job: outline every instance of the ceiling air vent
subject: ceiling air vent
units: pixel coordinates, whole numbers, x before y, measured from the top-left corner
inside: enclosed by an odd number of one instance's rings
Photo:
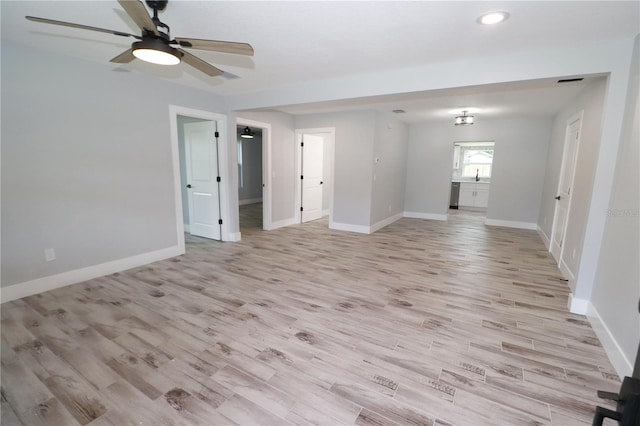
[[[556,82],[558,83],[566,83],[582,81],[584,79],[582,78],[571,78],[567,79],[561,79]]]

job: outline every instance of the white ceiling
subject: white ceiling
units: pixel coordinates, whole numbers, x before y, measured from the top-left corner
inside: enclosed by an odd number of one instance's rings
[[[275,2],[171,0],[159,18],[171,27],[172,36],[249,42],[257,52],[253,58],[210,52],[190,50],[195,54],[239,78],[208,77],[184,64],[173,67],[160,67],[137,61],[123,65],[108,63],[109,59],[128,49],[133,39],[27,21],[23,16],[30,15],[134,33],[138,30],[116,1],[11,1],[1,0],[1,40],[10,40],[62,55],[73,56],[100,63],[119,71],[125,70],[163,78],[223,95],[246,93],[299,83],[458,60],[508,54],[512,52],[578,46],[601,41],[632,37],[640,31],[640,1],[412,1],[285,1]],[[404,95],[396,99],[388,97],[282,109],[294,113],[305,113],[338,108],[373,107],[383,110],[398,108],[407,109],[406,122],[441,118],[446,109],[468,106],[481,108],[486,115],[542,113],[573,97],[579,90],[581,84],[558,87],[553,80],[440,92]],[[506,9],[511,15],[510,19],[495,27],[479,26],[475,21],[483,12]]]

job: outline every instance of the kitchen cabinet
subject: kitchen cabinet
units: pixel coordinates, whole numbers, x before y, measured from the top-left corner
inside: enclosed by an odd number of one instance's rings
[[[488,183],[480,182],[462,182],[460,185],[459,201],[458,203],[459,207],[486,208],[488,207],[489,190],[490,185]]]

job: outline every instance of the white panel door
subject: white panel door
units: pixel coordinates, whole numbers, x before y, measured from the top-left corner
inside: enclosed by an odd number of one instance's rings
[[[576,119],[567,126],[562,163],[554,216],[553,229],[551,247],[550,252],[559,263],[562,255],[562,248],[568,217],[570,197],[573,182],[579,142],[580,119]]]
[[[323,167],[324,140],[322,137],[310,135],[303,135],[302,158],[302,207],[301,217],[303,223],[321,218],[322,217],[323,183],[322,179]]]
[[[185,123],[184,128],[186,172],[187,180],[190,229],[190,234],[217,240],[221,239],[219,186],[217,181],[218,171],[217,138],[215,138],[216,126],[216,121],[205,121],[193,123]]]

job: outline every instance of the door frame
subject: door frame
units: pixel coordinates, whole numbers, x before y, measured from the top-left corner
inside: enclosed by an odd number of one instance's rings
[[[186,116],[216,122],[218,131],[220,135],[218,139],[218,158],[219,168],[218,173],[221,178],[219,190],[220,202],[220,210],[223,221],[221,228],[221,241],[229,241],[229,223],[230,219],[229,204],[229,185],[230,181],[228,168],[227,131],[227,115],[175,105],[169,105],[169,115],[173,177],[174,181],[174,197],[177,239],[178,247],[181,253],[185,253],[184,220],[182,208],[183,202],[180,172],[181,168],[179,155],[178,116]]]
[[[558,255],[557,262],[560,270],[566,279],[572,280],[575,278],[574,274],[568,267],[564,261],[565,248],[566,246],[564,243],[566,238],[567,226],[571,213],[573,195],[577,162],[582,134],[583,121],[584,111],[582,110],[570,116],[566,121],[563,147],[563,151],[557,185],[555,195],[559,194],[560,190],[560,186],[564,170],[566,166],[567,142],[569,129],[572,123],[579,120],[580,124],[578,128],[578,139],[576,143],[575,156],[573,160],[573,172],[570,178],[570,186],[571,190],[567,204],[567,209],[562,237],[562,244]],[[556,218],[557,209],[558,207],[556,202],[554,202],[553,224],[552,225],[548,252],[552,254],[555,232],[558,225]]]
[[[271,152],[272,128],[270,123],[263,122],[247,119],[237,116],[236,119],[236,124],[240,126],[248,126],[262,129],[262,174],[263,192],[262,190],[263,206],[262,216],[263,218],[263,230],[272,230],[272,224],[271,214],[272,210],[272,173]],[[237,154],[236,156],[236,167],[237,165]]]
[[[335,171],[335,127],[328,127],[326,128],[317,128],[295,129],[294,155],[295,161],[295,170],[294,179],[295,183],[294,216],[295,224],[300,224],[302,219],[300,210],[301,200],[301,180],[300,180],[302,165],[302,159],[300,147],[300,143],[304,134],[317,134],[319,133],[328,134],[328,138],[324,141],[329,143],[329,157],[330,163],[329,172],[330,176],[329,193],[329,224],[333,223],[334,208],[334,189],[335,185],[334,181]]]

